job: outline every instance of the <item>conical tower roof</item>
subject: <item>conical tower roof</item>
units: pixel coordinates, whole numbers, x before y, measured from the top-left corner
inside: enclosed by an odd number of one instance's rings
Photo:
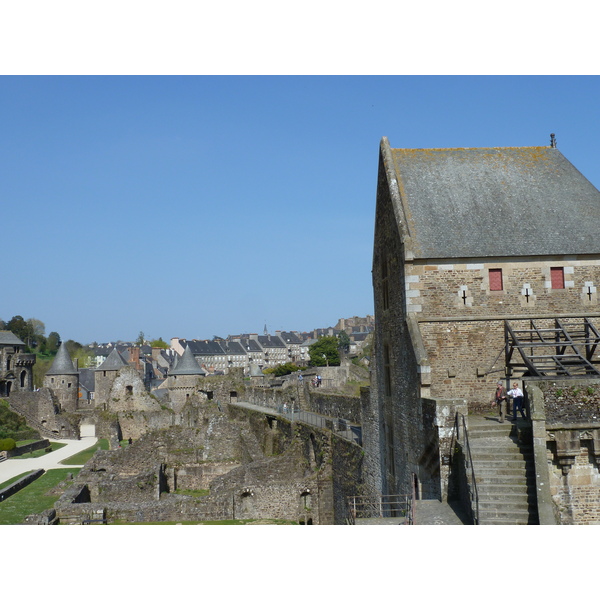
[[[125,366],[128,366],[128,364],[122,357],[118,351],[116,346],[97,370],[116,371],[120,369]]]
[[[169,373],[169,375],[205,375],[206,371],[199,366],[195,358],[189,345],[187,345],[183,354],[173,369]]]
[[[79,371],[75,367],[65,344],[63,342],[59,347],[55,358],[50,368],[46,374],[49,375],[77,375]]]

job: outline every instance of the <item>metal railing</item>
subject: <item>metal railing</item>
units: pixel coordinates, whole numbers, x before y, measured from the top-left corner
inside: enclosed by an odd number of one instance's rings
[[[454,457],[455,447],[456,443],[462,440],[461,445],[463,448],[463,452],[465,459],[465,465],[467,477],[469,481],[469,498],[471,509],[473,513],[473,520],[475,525],[479,525],[479,501],[475,475],[468,436],[468,431],[464,414],[456,412],[451,450],[451,456]]]
[[[348,523],[354,525],[357,519],[381,519],[390,518],[403,519],[402,524],[410,525],[414,524],[414,506],[413,495],[383,495],[381,496],[351,496],[347,498],[348,516]]]
[[[301,422],[324,429],[332,431],[338,435],[356,443],[362,446],[362,428],[359,424],[351,423],[346,419],[309,412],[296,408],[281,405],[275,410],[292,421]]]

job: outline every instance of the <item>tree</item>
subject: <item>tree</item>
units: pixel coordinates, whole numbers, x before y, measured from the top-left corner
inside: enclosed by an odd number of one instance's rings
[[[286,364],[281,364],[276,367],[272,369],[265,369],[264,372],[271,371],[275,377],[281,377],[287,375],[296,371],[303,370],[302,368],[292,363],[284,363]]]
[[[342,330],[338,336],[338,347],[342,352],[347,353],[349,349],[351,341],[346,331]]]
[[[145,341],[144,331],[140,331],[137,338],[135,343],[140,346],[144,345]]]
[[[27,323],[31,328],[33,335],[38,336],[45,336],[45,324],[40,320],[32,318],[27,319]]]
[[[338,347],[338,338],[334,336],[325,336],[320,338],[313,344],[309,346],[310,364],[312,366],[339,366],[340,362],[340,357]]]
[[[48,336],[46,343],[46,350],[53,353],[57,351],[61,341],[60,335],[56,332],[51,332]]]
[[[157,340],[153,340],[149,342],[149,345],[154,348],[161,348],[166,349],[170,348],[169,344],[167,342],[163,341],[161,337],[160,336]]]
[[[31,340],[33,336],[33,328],[21,315],[15,315],[7,324],[7,329],[16,335],[20,339],[29,347]]]

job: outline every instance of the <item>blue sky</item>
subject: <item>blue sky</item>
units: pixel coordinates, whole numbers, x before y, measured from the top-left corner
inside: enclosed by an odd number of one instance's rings
[[[18,314],[43,320],[47,330],[82,343],[135,339],[141,330],[150,338],[203,338],[264,330],[307,330],[336,324],[338,317],[372,314],[371,261],[379,141],[387,135],[393,148],[464,147],[547,145],[555,132],[559,150],[599,189],[600,123],[598,116],[599,77],[485,76],[108,76],[0,76],[1,165],[0,194],[4,264],[0,302],[0,318],[7,320]]]

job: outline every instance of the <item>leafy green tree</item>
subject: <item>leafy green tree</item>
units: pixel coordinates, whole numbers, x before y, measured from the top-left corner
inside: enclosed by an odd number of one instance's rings
[[[33,384],[35,388],[43,387],[44,377],[47,372],[52,364],[54,359],[54,355],[50,355],[50,356],[38,354],[36,358],[36,362],[33,366]]]
[[[136,340],[135,344],[140,346],[144,345],[145,341],[145,336],[143,331],[140,331]]]
[[[60,335],[56,332],[52,332],[47,336],[46,347],[47,351],[54,353],[57,352],[59,346],[61,342]]]
[[[167,342],[163,341],[161,337],[160,336],[157,340],[153,340],[149,342],[149,345],[154,348],[161,348],[166,349],[170,348],[170,346]]]
[[[13,333],[19,338],[29,347],[34,333],[32,325],[31,325],[20,315],[15,315],[7,324],[7,329]]]
[[[273,370],[272,368],[272,373],[277,377],[284,376],[302,369],[298,366],[292,363],[286,363],[282,364],[276,366]]]
[[[27,319],[27,323],[30,327],[33,335],[38,336],[45,336],[45,324],[41,320],[33,318]]]
[[[340,357],[338,347],[338,338],[334,336],[325,336],[320,338],[313,344],[309,346],[310,366],[339,366],[340,362]]]
[[[346,331],[342,330],[338,336],[338,348],[344,353],[348,353],[351,341]]]

